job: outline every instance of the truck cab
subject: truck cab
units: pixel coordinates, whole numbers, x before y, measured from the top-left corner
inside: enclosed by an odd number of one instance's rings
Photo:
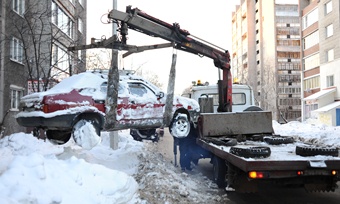
[[[193,82],[193,86],[181,95],[183,96],[194,99],[199,102],[200,106],[201,112],[212,113],[216,113],[218,106],[218,89],[217,84],[211,85],[207,84],[209,83],[202,84],[199,79],[197,82]],[[254,94],[252,88],[248,85],[234,83],[232,86],[232,112],[255,111],[263,110],[255,104]]]

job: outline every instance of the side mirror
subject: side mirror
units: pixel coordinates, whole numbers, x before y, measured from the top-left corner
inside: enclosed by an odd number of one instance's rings
[[[165,96],[164,92],[160,92],[155,95],[159,98],[163,98]]]

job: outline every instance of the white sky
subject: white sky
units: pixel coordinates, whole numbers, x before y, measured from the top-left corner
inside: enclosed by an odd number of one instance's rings
[[[190,0],[185,1],[177,0],[168,1],[150,0],[140,1],[142,0],[117,0],[118,10],[125,11],[126,6],[130,5],[134,8],[137,7],[152,16],[169,23],[179,23],[182,29],[188,30],[191,34],[214,44],[227,50],[231,50],[231,19],[232,13],[235,9],[235,5],[239,3],[239,0],[216,0],[212,1]],[[201,58],[195,55],[183,52],[178,50],[177,56],[175,93],[181,94],[183,89],[191,85],[191,82],[199,79],[204,82],[208,81],[212,84],[217,82],[218,76],[218,69],[213,65],[213,60],[206,57]],[[131,55],[120,62],[125,69],[137,69],[139,66],[144,71],[150,70],[159,76],[159,80],[165,85],[161,88],[167,91],[167,81],[171,64],[173,48],[166,48],[153,51],[148,51],[141,53]],[[112,24],[102,24],[101,19],[105,23],[107,19],[106,14],[112,9],[113,5],[111,0],[88,0],[88,11],[87,34],[89,40],[92,36],[99,40],[104,35],[109,38],[112,32]],[[129,30],[129,36],[128,44],[135,45],[147,45],[167,42],[160,39],[150,37],[144,34]]]

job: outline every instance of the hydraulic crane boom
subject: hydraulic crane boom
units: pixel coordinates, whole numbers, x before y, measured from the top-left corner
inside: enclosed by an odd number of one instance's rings
[[[121,44],[126,45],[128,29],[132,29],[139,32],[155,37],[159,37],[173,43],[175,48],[190,53],[208,57],[213,59],[215,66],[223,71],[223,79],[218,81],[219,93],[219,103],[218,112],[230,112],[232,105],[232,80],[230,70],[230,56],[228,51],[198,40],[192,37],[189,32],[180,28],[179,24],[175,23],[172,25],[149,15],[137,8],[132,9],[131,6],[127,6],[125,13],[117,10],[113,10],[109,13],[108,18],[112,19],[118,23],[121,37]]]

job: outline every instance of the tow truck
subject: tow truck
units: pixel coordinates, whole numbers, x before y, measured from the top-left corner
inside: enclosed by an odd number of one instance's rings
[[[70,47],[70,51],[93,48],[102,48],[126,50],[125,56],[147,50],[167,47],[171,46],[179,50],[212,59],[215,66],[223,72],[217,83],[219,103],[217,109],[217,113],[201,113],[196,121],[191,121],[195,126],[198,133],[194,145],[204,150],[206,154],[201,154],[199,158],[211,158],[213,165],[213,178],[219,187],[225,187],[241,192],[256,192],[260,184],[268,182],[284,184],[291,184],[304,186],[309,191],[334,191],[337,187],[337,183],[339,179],[340,165],[339,150],[335,148],[313,146],[296,141],[292,137],[277,135],[273,132],[272,121],[272,113],[268,111],[254,111],[232,112],[232,81],[230,69],[230,59],[229,52],[196,37],[180,27],[178,23],[169,24],[148,14],[137,8],[127,6],[125,13],[115,9],[109,12],[108,17],[113,23],[117,23],[120,37],[115,36],[98,42],[93,41],[90,45],[86,45]],[[127,37],[129,29],[151,36],[162,38],[170,43],[139,47],[127,44]],[[107,123],[115,119],[107,118]],[[113,84],[114,77],[109,78]],[[168,80],[174,80],[173,76]]]

